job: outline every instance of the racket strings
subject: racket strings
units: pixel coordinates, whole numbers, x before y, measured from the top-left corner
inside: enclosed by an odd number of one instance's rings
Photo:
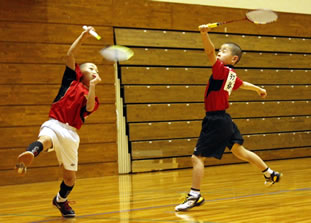
[[[256,10],[254,11],[248,12],[246,15],[248,19],[256,24],[265,24],[270,23],[277,20],[277,14],[272,11],[268,10]]]
[[[116,45],[114,45],[100,50],[100,54],[106,59],[110,61],[118,62],[119,61],[124,61],[130,59],[134,54],[134,53],[131,49],[124,46]]]

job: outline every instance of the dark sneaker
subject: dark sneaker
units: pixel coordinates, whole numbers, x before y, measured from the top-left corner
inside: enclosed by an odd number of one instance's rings
[[[282,173],[276,172],[274,170],[270,177],[263,176],[265,177],[265,185],[269,187],[270,185],[271,187],[274,183],[278,183],[281,179],[283,175]]]
[[[192,196],[188,194],[188,195],[185,199],[183,203],[178,205],[175,207],[175,211],[185,211],[192,208],[196,206],[199,206],[203,204],[205,200],[204,199],[200,194],[198,197],[196,197]]]
[[[74,217],[75,217],[75,213],[73,209],[69,206],[69,202],[68,201],[62,202],[57,202],[56,199],[56,195],[53,200],[53,205],[57,207],[61,213],[63,217],[69,218]]]
[[[19,155],[17,159],[16,170],[18,174],[22,176],[26,174],[27,170],[27,167],[31,165],[31,164],[34,159],[34,155],[33,153],[29,151],[25,151]]]

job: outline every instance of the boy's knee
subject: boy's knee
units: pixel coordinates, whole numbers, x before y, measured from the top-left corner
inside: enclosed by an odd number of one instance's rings
[[[38,140],[39,141],[43,144],[43,150],[46,150],[53,147],[52,139],[48,136],[40,136]]]
[[[192,164],[193,164],[198,161],[196,160],[198,159],[196,155],[192,155],[191,158]]]
[[[68,176],[63,176],[63,179],[66,185],[69,186],[73,186],[75,183],[76,177],[74,176],[70,176],[66,175]]]
[[[194,165],[199,163],[201,163],[199,164],[204,163],[205,157],[197,156],[193,154],[191,158],[191,160]]]
[[[241,145],[237,143],[233,143],[235,144],[232,146],[232,149],[243,149],[245,148]]]
[[[236,155],[242,155],[242,154],[245,149],[242,145],[235,143],[231,149],[231,152]]]
[[[76,175],[74,171],[69,171],[65,169],[64,168],[63,175],[63,179],[66,185],[69,186],[73,186],[75,183],[76,179]]]
[[[194,161],[198,160],[199,158],[199,157],[193,154],[191,157],[191,160]]]

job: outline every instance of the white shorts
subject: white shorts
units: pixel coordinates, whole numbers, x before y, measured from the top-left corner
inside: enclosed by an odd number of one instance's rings
[[[78,171],[78,151],[80,139],[78,133],[76,132],[76,128],[70,126],[54,119],[50,119],[42,124],[40,131],[39,136],[48,136],[52,139],[53,147],[47,151],[51,151],[55,150],[59,165],[63,165],[66,170],[74,171]]]

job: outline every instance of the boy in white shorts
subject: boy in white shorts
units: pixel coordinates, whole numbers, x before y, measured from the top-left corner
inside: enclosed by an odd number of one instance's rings
[[[76,64],[74,55],[82,43],[90,36],[89,32],[95,28],[89,26],[73,43],[69,49],[66,56],[66,67],[59,91],[51,107],[49,114],[50,119],[42,124],[38,138],[38,140],[30,144],[26,151],[19,155],[17,159],[16,170],[21,175],[25,175],[27,167],[31,164],[34,158],[42,151],[55,150],[58,161],[62,167],[63,173],[63,180],[60,186],[60,190],[53,200],[53,204],[58,208],[64,217],[74,217],[75,213],[69,205],[67,198],[75,183],[78,160],[78,149],[80,140],[77,132],[81,127],[84,122],[84,119],[98,108],[99,104],[98,98],[95,95],[95,86],[101,81],[96,64],[90,63],[84,63],[80,65]]]

